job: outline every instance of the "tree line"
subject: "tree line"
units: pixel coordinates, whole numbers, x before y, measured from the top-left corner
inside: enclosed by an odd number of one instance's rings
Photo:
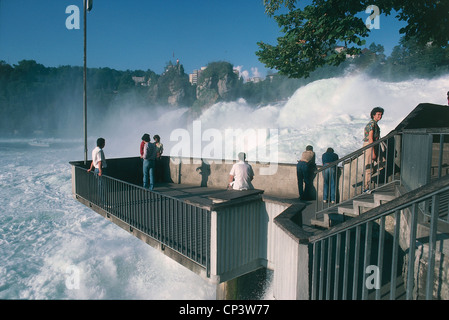
[[[300,87],[315,80],[341,76],[349,70],[365,73],[372,77],[385,81],[400,81],[412,78],[430,78],[449,73],[449,49],[430,45],[418,45],[416,41],[403,38],[387,58],[382,45],[372,44],[358,55],[348,58],[338,66],[323,66],[310,73],[307,78],[290,78],[279,73],[269,72],[266,78],[259,82],[245,82],[234,72],[232,64],[225,62],[211,62],[201,75],[197,84],[192,85],[181,64],[168,62],[164,72],[160,75],[150,70],[132,70],[120,71],[109,68],[89,68],[87,74],[87,88],[90,119],[123,107],[132,100],[133,105],[138,105],[150,109],[155,106],[186,106],[198,113],[214,103],[221,101],[232,101],[242,98],[252,105],[264,105],[288,99]],[[51,135],[63,132],[68,134],[77,129],[82,120],[83,90],[83,68],[75,66],[46,67],[33,60],[23,60],[12,66],[0,60],[0,132],[2,136],[35,134],[36,131]],[[137,83],[132,77],[139,77],[145,81]]]

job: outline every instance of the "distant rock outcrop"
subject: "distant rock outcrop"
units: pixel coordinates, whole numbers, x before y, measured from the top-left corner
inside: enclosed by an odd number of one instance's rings
[[[202,108],[210,106],[220,101],[228,101],[236,98],[236,90],[238,82],[238,75],[233,71],[233,67],[230,63],[224,62],[214,62],[209,64],[205,70],[201,74],[198,81],[196,91],[196,100],[194,105],[197,107]]]

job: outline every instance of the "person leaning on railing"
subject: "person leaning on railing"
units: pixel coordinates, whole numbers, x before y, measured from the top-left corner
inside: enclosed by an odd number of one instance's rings
[[[94,174],[98,181],[98,193],[100,197],[99,200],[101,205],[106,205],[105,200],[106,200],[105,191],[106,185],[106,181],[102,177],[106,170],[107,165],[103,149],[105,146],[105,138],[97,138],[97,147],[93,149],[92,154],[92,160],[91,165],[87,172],[91,172],[94,168]]]
[[[324,185],[323,188],[323,202],[326,203],[328,202],[328,198],[330,198],[331,203],[335,203],[336,199],[336,186],[335,182],[336,178],[336,166],[337,165],[324,169],[323,176]],[[332,148],[329,147],[326,152],[322,156],[322,162],[324,166],[338,160],[339,158]],[[328,196],[330,190],[330,196]]]
[[[363,145],[364,147],[380,139],[380,129],[378,123],[382,118],[384,111],[384,109],[380,107],[374,107],[371,112],[371,119],[369,123],[365,126],[364,133]],[[364,151],[365,176],[364,177],[364,193],[369,192],[370,188],[370,184],[372,173],[373,163],[377,158],[378,148],[372,147]]]
[[[107,166],[106,160],[104,154],[103,149],[105,145],[105,139],[103,138],[98,138],[97,141],[97,146],[92,152],[92,160],[90,168],[86,171],[91,172],[93,168],[94,169],[94,173],[98,174],[98,176],[102,176],[104,170]]]
[[[313,146],[308,145],[305,150],[302,154],[300,159],[297,164],[297,178],[299,197],[302,200],[311,200],[312,198],[313,177],[313,173],[316,168],[315,155],[313,150]]]

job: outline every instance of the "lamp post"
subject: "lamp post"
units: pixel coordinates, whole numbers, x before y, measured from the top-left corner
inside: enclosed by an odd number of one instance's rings
[[[86,94],[87,88],[87,60],[86,47],[87,41],[86,43],[87,33],[87,11],[90,11],[92,8],[93,0],[83,0],[84,4],[84,16],[83,21],[84,19],[84,56],[83,79],[83,111],[84,143],[84,165],[87,165],[87,155],[88,151],[87,144],[87,92]]]

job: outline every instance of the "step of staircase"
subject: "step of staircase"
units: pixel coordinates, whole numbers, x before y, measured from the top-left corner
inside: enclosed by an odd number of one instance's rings
[[[332,206],[320,212],[316,217],[316,219],[311,219],[311,224],[315,226],[323,227],[324,228],[328,228],[336,224],[336,223],[344,221],[344,216],[340,215],[338,211],[338,206]]]
[[[346,217],[356,217],[365,212],[382,204],[392,200],[396,197],[396,183],[392,183],[384,186],[382,186],[368,194],[362,194],[351,200],[336,205],[321,211],[317,213],[316,218],[311,220],[312,225],[328,228],[345,220]]]

